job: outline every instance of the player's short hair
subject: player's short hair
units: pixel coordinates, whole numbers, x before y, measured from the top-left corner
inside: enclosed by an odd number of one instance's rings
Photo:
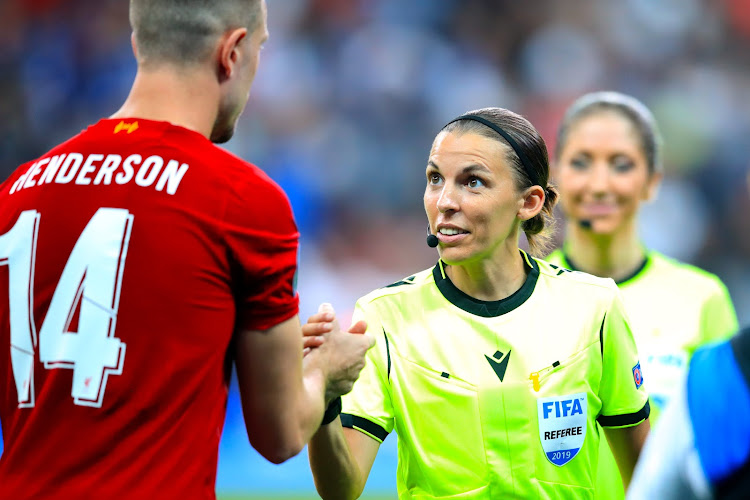
[[[172,63],[184,65],[203,62],[210,56],[217,38],[229,29],[246,27],[250,32],[254,31],[261,21],[261,10],[262,0],[130,0],[130,21],[135,37],[140,63],[144,64],[161,63]]]
[[[555,158],[558,159],[567,140],[570,129],[581,118],[603,111],[611,111],[626,119],[636,130],[647,164],[650,173],[661,172],[663,168],[661,157],[662,142],[661,135],[653,115],[649,109],[639,100],[631,96],[613,91],[600,91],[586,94],[576,100],[567,110],[558,129],[557,141],[555,149]]]
[[[553,209],[557,201],[558,193],[555,187],[549,183],[549,158],[545,141],[533,125],[524,117],[507,109],[496,107],[468,111],[465,115],[476,115],[490,122],[510,135],[528,161],[529,172],[511,145],[493,129],[479,122],[467,119],[462,119],[451,122],[443,128],[440,132],[474,133],[503,143],[506,147],[508,160],[512,167],[517,189],[521,191],[538,184],[545,190],[545,199],[543,208],[536,216],[522,223],[521,227],[527,237],[530,253],[540,256],[549,251],[554,225]]]

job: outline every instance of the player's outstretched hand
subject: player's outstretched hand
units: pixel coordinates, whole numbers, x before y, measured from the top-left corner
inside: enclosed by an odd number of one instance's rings
[[[335,314],[329,310],[323,310],[323,305],[321,305],[318,313],[309,317],[306,324],[302,325],[303,339],[303,354],[306,356],[313,349],[322,345],[325,340],[324,335],[332,330]]]
[[[313,348],[321,346],[325,340],[325,334],[331,332],[334,327],[333,321],[336,319],[332,307],[328,304],[321,304],[318,312],[309,317],[306,324],[302,325],[303,339],[303,351],[306,356]],[[362,321],[358,321],[349,328],[348,333],[359,334],[364,334],[366,330],[366,322]]]
[[[314,356],[320,359],[321,365],[326,373],[326,403],[339,396],[350,392],[365,363],[365,353],[375,344],[374,339],[364,334],[366,330],[366,325],[365,321],[360,321],[351,326],[348,332],[341,331],[333,309],[330,304],[321,304],[317,313],[309,318],[307,324],[303,326],[303,334],[306,339],[312,339],[316,337],[322,337],[322,341],[316,345],[316,349],[309,351],[308,358]]]

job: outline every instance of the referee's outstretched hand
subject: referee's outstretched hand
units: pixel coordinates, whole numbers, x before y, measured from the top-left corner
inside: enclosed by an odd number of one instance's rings
[[[365,354],[375,343],[373,338],[365,334],[366,330],[366,324],[363,320],[352,325],[346,333],[341,330],[332,305],[324,303],[319,308],[318,312],[310,317],[306,324],[302,326],[306,358],[318,357],[323,358],[321,364],[326,374],[326,405],[337,397],[350,392],[365,363]]]

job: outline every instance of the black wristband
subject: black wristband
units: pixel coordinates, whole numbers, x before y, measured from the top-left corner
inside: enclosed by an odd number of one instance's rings
[[[329,424],[335,420],[342,411],[342,404],[341,397],[337,397],[329,404],[324,414],[323,419],[321,425],[325,425]]]

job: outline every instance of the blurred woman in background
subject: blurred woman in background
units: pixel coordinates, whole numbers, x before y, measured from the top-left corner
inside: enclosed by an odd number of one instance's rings
[[[597,92],[585,95],[574,102],[566,112],[558,131],[553,173],[561,195],[561,205],[566,221],[565,238],[562,247],[551,254],[546,260],[560,267],[615,279],[621,291],[627,314],[632,324],[654,419],[658,417],[684,374],[688,360],[696,348],[707,342],[725,338],[738,330],[737,318],[726,287],[717,276],[695,267],[672,259],[644,246],[638,233],[637,220],[641,204],[655,197],[663,175],[660,157],[661,138],[651,111],[635,98],[615,92]],[[599,477],[600,492],[611,492],[611,498],[623,498],[617,471],[607,446],[603,445]]]

